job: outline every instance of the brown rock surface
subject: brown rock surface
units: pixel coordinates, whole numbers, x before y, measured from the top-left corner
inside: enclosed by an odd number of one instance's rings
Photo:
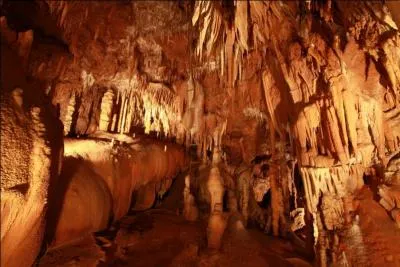
[[[48,245],[61,246],[84,235],[101,230],[110,231],[109,224],[117,224],[127,213],[162,206],[161,202],[171,194],[176,196],[164,204],[190,221],[207,221],[215,211],[237,218],[237,223],[247,229],[254,227],[279,237],[289,238],[314,257],[318,267],[346,263],[341,244],[348,238],[372,251],[375,246],[373,241],[352,237],[356,213],[360,217],[381,220],[384,227],[382,242],[389,245],[397,240],[386,236],[386,231],[399,219],[398,156],[400,145],[400,45],[398,4],[393,1],[341,1],[337,0],[277,1],[117,1],[110,2],[82,1],[35,1],[2,1],[0,19],[2,55],[1,110],[1,240],[8,249],[1,249],[2,266],[29,266]],[[175,247],[178,261],[183,264],[202,252],[201,244],[192,244],[181,251],[180,245]],[[372,253],[370,260],[361,255],[358,264],[381,262],[397,263],[396,254],[388,250],[387,254]],[[226,258],[222,250],[208,259],[200,258],[201,265],[228,265],[237,255]],[[356,196],[367,185],[374,194],[358,206]],[[379,229],[360,220],[360,225],[373,240],[382,238],[373,232]],[[181,170],[187,170],[188,183],[173,180]],[[301,222],[289,214],[304,209]],[[120,254],[125,252],[112,242],[106,243]],[[224,247],[224,238],[218,238],[217,247]],[[265,262],[259,254],[254,262]],[[364,208],[367,202],[371,204],[371,212]],[[338,234],[349,230],[349,236]],[[62,133],[64,129],[64,159]]]

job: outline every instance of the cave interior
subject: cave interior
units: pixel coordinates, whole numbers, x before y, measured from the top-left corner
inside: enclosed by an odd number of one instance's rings
[[[52,266],[186,266],[190,267],[227,266],[341,266],[400,266],[400,1],[297,0],[289,1],[253,0],[143,1],[64,1],[45,0],[21,1],[1,0],[0,28],[1,32],[1,267]]]

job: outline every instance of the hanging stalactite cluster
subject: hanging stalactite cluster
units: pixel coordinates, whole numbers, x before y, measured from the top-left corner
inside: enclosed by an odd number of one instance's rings
[[[207,58],[219,57],[221,73],[227,73],[227,89],[232,94],[246,55],[260,49],[265,57],[262,73],[262,81],[267,111],[267,122],[270,140],[271,153],[279,160],[285,160],[281,153],[289,153],[298,164],[305,187],[308,211],[313,216],[316,243],[322,248],[320,255],[322,265],[326,259],[325,250],[332,227],[330,218],[345,216],[346,209],[331,210],[329,203],[338,199],[344,205],[349,197],[363,185],[362,177],[374,165],[387,166],[387,156],[399,151],[399,128],[393,124],[399,121],[393,110],[398,110],[399,105],[398,98],[399,90],[397,72],[399,64],[398,59],[399,46],[395,45],[399,37],[398,28],[386,8],[378,4],[367,3],[363,4],[311,1],[289,4],[270,1],[235,1],[233,7],[233,18],[227,19],[223,12],[230,12],[221,8],[220,3],[202,1],[196,2],[192,23],[199,27],[195,56],[202,62]],[[337,10],[343,11],[345,29],[338,22]],[[363,72],[359,69],[360,65],[370,66]],[[275,173],[279,178],[283,174]],[[322,202],[324,209],[319,208]],[[381,83],[382,79],[388,82]],[[328,42],[327,35],[331,38]]]

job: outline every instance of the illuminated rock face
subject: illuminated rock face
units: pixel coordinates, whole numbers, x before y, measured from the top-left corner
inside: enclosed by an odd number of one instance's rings
[[[3,151],[11,156],[2,157],[1,172],[2,177],[1,194],[2,203],[1,224],[1,240],[2,244],[1,255],[1,266],[22,266],[31,264],[34,260],[40,248],[44,232],[45,204],[47,197],[47,190],[50,179],[49,170],[50,168],[49,149],[44,146],[41,147],[48,150],[46,154],[40,153],[40,147],[36,148],[36,154],[33,153],[33,138],[34,130],[30,127],[31,122],[22,113],[19,117],[24,117],[26,125],[25,129],[18,125],[18,118],[15,116],[16,108],[11,104],[2,103],[2,148]],[[29,149],[25,149],[18,144],[10,142],[12,140],[19,142],[24,142]],[[37,234],[35,237],[29,232],[34,229]],[[12,166],[19,166],[17,173]],[[43,165],[43,170],[36,164]],[[18,155],[27,155],[24,157],[18,157]],[[24,252],[20,249],[24,246]],[[35,164],[37,169],[33,170]],[[30,128],[29,132],[25,131]],[[11,170],[7,169],[11,166]]]
[[[32,9],[16,4],[7,5],[12,26],[23,30],[16,32],[9,28],[5,17],[1,18],[2,39],[20,60],[21,66],[33,80],[46,86],[46,90],[28,92],[26,86],[17,82],[6,86],[1,108],[5,123],[2,129],[2,196],[5,200],[2,215],[2,241],[13,228],[11,220],[18,217],[23,222],[44,221],[45,204],[38,206],[36,215],[15,212],[27,202],[46,202],[51,170],[60,164],[57,134],[49,125],[58,120],[51,116],[44,102],[50,102],[59,109],[53,113],[64,123],[64,134],[72,137],[96,134],[125,134],[131,137],[139,132],[172,140],[196,151],[195,161],[202,161],[198,174],[192,173],[184,192],[185,216],[189,221],[197,217],[196,203],[209,205],[211,213],[224,202],[224,192],[228,193],[229,211],[239,212],[244,224],[254,223],[273,235],[285,235],[291,225],[303,225],[301,218],[292,222],[289,214],[305,209],[306,227],[312,228],[321,265],[326,264],[326,252],[330,250],[328,241],[336,238],[334,233],[352,220],[354,197],[365,184],[363,178],[370,176],[385,183],[379,185],[380,203],[398,223],[398,185],[388,181],[398,176],[398,165],[392,164],[400,148],[400,45],[398,4],[393,1],[382,3],[331,0],[325,1],[306,1],[225,1],[223,5],[212,1],[198,1],[194,4],[167,1],[93,4],[88,2],[48,1],[32,4]],[[69,218],[74,203],[81,203],[81,198],[72,196],[72,191],[90,186],[93,201],[82,206],[81,214],[101,206],[97,216],[84,217],[69,228],[61,219],[55,243],[63,244],[71,236],[106,228],[111,213],[115,220],[127,213],[131,199],[135,198],[134,210],[143,210],[151,207],[156,197],[165,193],[171,185],[170,180],[184,164],[183,153],[168,144],[148,144],[139,149],[85,139],[76,142],[77,154],[68,154],[75,141],[68,141],[65,163],[78,166],[75,173],[62,173],[72,179],[65,196],[74,200],[65,204],[62,217]],[[266,156],[269,172],[261,177],[255,159]],[[42,239],[39,235],[33,242],[35,249],[25,257],[34,258]],[[81,146],[91,148],[82,161],[76,160]],[[210,229],[223,225],[216,214],[210,221]],[[38,29],[39,39],[25,27],[31,23]],[[37,181],[41,196],[32,195]],[[263,201],[268,202],[268,208],[260,208]],[[19,231],[21,240],[26,233]],[[53,36],[51,43],[45,36]],[[17,18],[27,18],[19,23]]]
[[[113,209],[113,199],[110,190],[104,180],[86,163],[81,159],[70,157],[65,157],[63,164],[63,170],[60,176],[60,182],[57,189],[58,197],[63,200],[61,204],[57,206],[57,210],[53,213],[49,220],[57,220],[55,229],[46,228],[48,232],[52,231],[56,232],[50,245],[55,247],[67,244],[84,236],[107,228]],[[61,188],[62,186],[67,188]]]
[[[51,114],[50,107],[40,101],[40,94],[33,90],[39,90],[26,81],[21,62],[17,56],[26,57],[29,53],[27,46],[23,46],[24,51],[20,53],[13,53],[7,46],[2,43],[2,66],[8,66],[2,70],[1,111],[1,230],[1,266],[28,266],[32,265],[40,250],[45,232],[46,221],[51,185],[55,183],[60,172],[62,159],[62,126],[58,119]]]
[[[57,221],[54,225],[56,229],[47,229],[56,232],[51,243],[52,248],[67,244],[80,238],[84,235],[106,229],[111,221],[117,221],[127,214],[131,206],[132,195],[136,195],[132,206],[132,210],[143,210],[151,208],[155,202],[157,195],[167,191],[171,185],[173,178],[184,168],[185,160],[183,149],[176,145],[159,142],[149,143],[144,142],[138,143],[128,137],[124,139],[119,135],[100,135],[96,137],[109,139],[109,141],[104,141],[93,139],[65,139],[64,167],[61,173],[60,182],[56,190],[62,202],[52,210],[53,216]]]

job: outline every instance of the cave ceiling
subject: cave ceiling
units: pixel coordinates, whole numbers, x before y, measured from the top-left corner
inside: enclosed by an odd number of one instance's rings
[[[21,47],[22,33],[33,30],[32,43],[25,53],[20,53],[26,63],[26,70],[30,77],[40,82],[54,105],[59,105],[60,118],[64,122],[70,104],[79,102],[78,121],[66,132],[74,134],[89,134],[96,130],[100,116],[100,102],[105,92],[110,89],[117,103],[129,103],[125,111],[122,104],[111,115],[134,117],[110,127],[112,131],[130,132],[133,126],[143,127],[147,133],[155,131],[188,143],[194,142],[208,149],[219,142],[215,136],[223,135],[222,142],[227,151],[249,161],[257,155],[275,150],[271,144],[277,140],[287,143],[288,136],[294,135],[299,144],[293,146],[297,154],[305,154],[300,150],[312,146],[321,151],[321,143],[328,151],[320,153],[342,161],[356,150],[356,130],[348,126],[352,109],[343,107],[347,91],[355,98],[374,99],[386,118],[393,118],[398,110],[399,80],[398,54],[399,30],[399,4],[391,0],[384,4],[380,1],[358,3],[353,1],[196,1],[125,1],[107,2],[43,1],[23,2],[3,1],[2,6],[2,26],[8,34],[7,41]],[[298,126],[303,117],[317,112],[315,124],[321,119],[330,120],[341,140],[325,136],[319,141],[313,137],[299,137],[300,128],[313,129],[312,125]],[[371,142],[377,149],[379,158],[384,158],[386,141],[391,152],[398,148],[398,132],[382,134],[384,128],[376,130]],[[320,112],[326,105],[331,106],[336,116],[330,117],[330,111]],[[384,120],[387,125],[397,126],[394,121]],[[321,133],[332,130],[316,126]]]

